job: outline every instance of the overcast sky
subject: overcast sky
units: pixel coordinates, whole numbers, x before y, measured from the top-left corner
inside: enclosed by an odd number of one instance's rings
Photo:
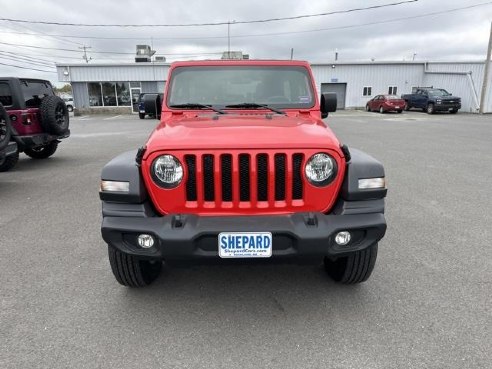
[[[337,48],[339,61],[400,60],[416,60],[484,60],[492,18],[492,0],[419,0],[411,3],[377,9],[293,20],[248,24],[231,24],[230,29],[231,50],[240,50],[254,58],[290,58],[291,48],[294,48],[294,58],[316,62],[332,62]],[[170,61],[188,59],[218,58],[228,48],[227,25],[196,27],[145,27],[141,28],[97,27],[80,27],[11,22],[2,20],[0,24],[0,63],[55,72],[54,63],[83,63],[81,46],[90,46],[88,53],[92,63],[109,62],[130,62],[134,61],[135,44],[152,44],[158,55],[163,55]],[[394,3],[405,0],[250,0],[246,1],[220,0],[209,1],[191,0],[181,1],[151,0],[128,1],[120,0],[90,0],[76,1],[32,0],[24,2],[0,0],[1,18],[69,23],[105,24],[182,24],[254,20],[321,13]],[[11,67],[0,64],[0,75],[45,78],[57,83],[56,74]],[[423,17],[423,15],[484,3],[487,5]],[[8,45],[4,43],[37,46],[42,49]],[[103,37],[132,39],[99,39]],[[97,52],[114,52],[114,54],[103,54]],[[74,36],[93,37],[99,38],[78,38]],[[46,48],[64,49],[68,50],[51,50]]]

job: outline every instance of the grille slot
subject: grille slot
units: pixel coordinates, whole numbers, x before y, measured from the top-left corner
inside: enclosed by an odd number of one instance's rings
[[[286,184],[286,154],[275,154],[275,200],[278,201],[285,200],[286,194],[285,196]]]
[[[250,158],[248,154],[239,154],[239,167],[240,197],[240,201],[250,201]]]
[[[188,169],[188,177],[186,185],[186,195],[187,201],[197,201],[196,178],[196,157],[193,155],[186,155],[185,158],[186,165]]]
[[[232,201],[232,189],[233,185],[232,176],[232,155],[228,154],[223,154],[225,155],[221,155],[221,166],[222,196],[222,201]]]
[[[292,199],[297,200],[303,199],[303,191],[302,172],[301,174],[302,168],[303,154],[298,153],[293,155],[293,166],[292,170],[293,170],[292,193]]]
[[[214,190],[215,185],[214,174],[214,159],[213,155],[203,155],[203,174],[204,196],[204,201],[214,201],[215,197]]]
[[[257,193],[258,201],[268,201],[268,158],[267,154],[258,154],[257,157]]]

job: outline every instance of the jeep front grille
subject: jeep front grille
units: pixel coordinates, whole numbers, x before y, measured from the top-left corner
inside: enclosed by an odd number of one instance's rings
[[[254,207],[259,208],[265,207],[284,208],[288,206],[302,206],[304,191],[302,170],[304,157],[303,153],[276,153],[272,154],[262,153],[225,153],[221,154],[189,154],[184,156],[187,175],[186,180],[186,200],[193,207],[205,205],[210,208]]]

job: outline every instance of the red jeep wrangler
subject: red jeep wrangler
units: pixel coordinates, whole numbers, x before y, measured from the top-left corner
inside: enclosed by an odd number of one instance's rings
[[[139,287],[151,283],[160,273],[162,263],[215,261],[230,262],[258,260],[285,261],[324,261],[327,273],[336,281],[344,283],[364,282],[370,275],[376,261],[378,242],[385,234],[384,201],[386,193],[384,167],[369,155],[341,144],[322,119],[336,109],[336,95],[329,94],[316,95],[316,87],[309,64],[301,61],[273,61],[241,60],[180,62],[172,64],[162,106],[161,121],[142,148],[122,154],[103,167],[100,196],[102,203],[102,237],[108,245],[110,265],[118,282],[126,286]]]
[[[0,77],[0,123],[0,132],[3,127],[9,127],[9,132],[4,136],[11,140],[6,154],[0,156],[0,172],[10,170],[18,162],[19,152],[23,152],[30,157],[36,159],[45,159],[54,154],[61,139],[70,136],[68,108],[62,98],[55,96],[51,83],[48,81],[36,79],[23,79],[7,77]],[[0,140],[4,135],[0,134]]]

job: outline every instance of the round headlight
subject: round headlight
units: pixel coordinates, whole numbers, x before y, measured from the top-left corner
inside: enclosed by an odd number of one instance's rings
[[[332,182],[336,175],[337,169],[337,165],[335,160],[329,155],[325,153],[317,153],[312,156],[307,162],[305,169],[306,176],[310,183],[316,186],[325,186]]]
[[[181,181],[183,177],[183,169],[182,165],[179,160],[175,157],[171,155],[162,155],[155,159],[152,165],[151,172],[152,177],[156,183],[161,187],[166,188],[173,188],[177,186]]]

